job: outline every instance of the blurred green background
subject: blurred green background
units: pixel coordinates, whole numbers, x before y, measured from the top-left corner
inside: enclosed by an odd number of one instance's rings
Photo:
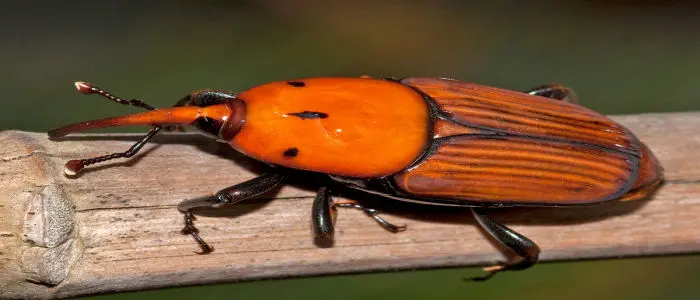
[[[310,0],[288,1],[250,1],[21,1],[0,3],[0,92],[0,129],[44,131],[67,123],[136,111],[95,97],[82,97],[75,92],[72,81],[86,80],[126,98],[137,97],[157,106],[168,106],[195,89],[212,88],[238,91],[270,81],[312,76],[347,76],[406,77],[417,76],[448,77],[522,91],[544,83],[559,82],[574,87],[584,105],[607,114],[700,110],[700,16],[700,5],[677,1],[542,1],[526,3],[514,1],[330,1]],[[542,264],[526,272],[504,274],[485,284],[465,284],[458,279],[465,275],[478,274],[476,269],[454,269],[304,278],[173,289],[102,296],[95,299],[206,299],[225,298],[248,299],[452,299],[456,298],[585,299],[697,299],[700,264],[699,256]]]

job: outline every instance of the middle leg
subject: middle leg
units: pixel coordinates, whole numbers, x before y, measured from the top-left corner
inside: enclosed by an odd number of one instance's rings
[[[324,186],[319,189],[312,206],[312,227],[316,236],[327,239],[332,239],[334,232],[334,225],[336,217],[336,207],[343,207],[359,209],[372,218],[383,228],[394,233],[403,231],[407,228],[406,225],[395,225],[387,221],[379,216],[379,212],[375,209],[365,207],[353,200],[346,200],[334,201],[330,195],[327,187]]]

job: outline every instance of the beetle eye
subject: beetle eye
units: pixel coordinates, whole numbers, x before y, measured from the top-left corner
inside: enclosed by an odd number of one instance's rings
[[[235,94],[227,92],[211,90],[204,90],[188,95],[178,102],[177,106],[189,106],[206,107],[226,103],[235,99]],[[220,135],[222,127],[226,125],[226,118],[220,118],[208,116],[206,117],[198,117],[191,125],[198,130],[215,138],[221,138]]]
[[[219,134],[226,121],[222,119],[218,119],[207,117],[199,117],[196,121],[192,123],[192,126],[199,130],[216,138],[220,138]]]

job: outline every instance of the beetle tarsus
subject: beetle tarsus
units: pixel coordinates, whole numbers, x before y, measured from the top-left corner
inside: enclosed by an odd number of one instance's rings
[[[371,217],[384,228],[389,231],[393,233],[396,233],[407,230],[407,226],[406,224],[400,225],[395,225],[389,222],[382,218],[378,215],[380,213],[375,209],[364,209],[365,213],[369,215]]]
[[[517,261],[513,263],[501,262],[491,266],[482,268],[482,270],[487,273],[481,276],[465,277],[464,280],[467,281],[480,282],[485,281],[493,277],[495,274],[506,271],[514,271],[523,270],[528,268],[534,265],[537,261],[533,261],[529,259],[525,258]]]
[[[185,227],[181,231],[182,234],[187,235],[191,235],[197,242],[201,246],[201,251],[195,251],[195,253],[200,255],[207,254],[211,253],[214,249],[204,241],[199,234],[199,230],[194,226],[194,221],[196,218],[190,210],[189,210],[184,213]]]
[[[358,203],[354,201],[346,201],[344,202],[340,202],[335,204],[335,206],[349,208],[353,208],[361,210],[366,214],[372,218],[383,228],[393,233],[396,233],[407,230],[407,224],[400,225],[396,225],[389,222],[378,215],[380,213],[376,209],[366,208]]]
[[[465,277],[464,279],[465,281],[474,282],[482,282],[488,280],[493,277],[496,273],[500,272],[500,270],[496,270],[494,271],[489,271],[485,274],[487,275],[469,277]]]

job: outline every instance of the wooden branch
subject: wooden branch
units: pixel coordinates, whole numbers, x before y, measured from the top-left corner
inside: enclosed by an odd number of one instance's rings
[[[296,186],[284,186],[273,199],[239,204],[226,209],[202,211],[196,224],[216,252],[206,256],[196,255],[197,246],[190,236],[181,235],[182,216],[175,208],[178,201],[210,193],[252,177],[261,167],[233,151],[229,147],[195,135],[175,134],[161,136],[134,159],[88,168],[79,178],[65,178],[62,166],[67,160],[125,150],[137,139],[135,135],[84,135],[61,141],[49,141],[43,133],[5,131],[0,134],[0,298],[52,298],[173,286],[292,276],[356,272],[361,271],[489,264],[502,259],[502,255],[475,226],[467,210],[442,209],[370,198],[362,200],[382,209],[386,218],[398,224],[406,223],[409,230],[396,234],[388,233],[359,211],[343,209],[339,212],[335,245],[324,248],[314,244],[310,227],[310,209],[314,189],[304,189],[301,178]],[[700,160],[700,112],[622,116],[614,118],[635,132],[657,155],[666,169],[666,183],[651,200],[564,209],[539,208],[495,210],[492,216],[540,243],[543,261],[700,252]]]

